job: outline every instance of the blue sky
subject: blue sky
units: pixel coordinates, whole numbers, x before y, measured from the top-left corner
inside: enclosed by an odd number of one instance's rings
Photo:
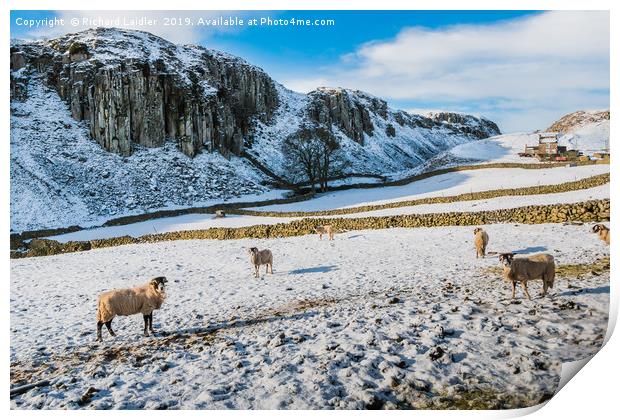
[[[193,43],[235,54],[262,68],[284,85],[298,91],[308,91],[318,86],[329,85],[365,90],[387,100],[394,107],[419,112],[427,110],[446,109],[483,115],[497,121],[505,132],[544,128],[560,115],[579,109],[609,108],[609,16],[607,12],[468,11],[358,11],[134,12],[92,12],[12,11],[11,16],[11,37],[16,38],[52,36],[77,30],[69,25],[53,28],[31,29],[16,25],[16,18],[38,19],[53,17],[87,17],[148,16],[163,23],[163,17],[178,16],[191,18],[238,17],[246,20],[255,17],[318,19],[334,19],[334,26],[309,27],[273,26],[222,28],[204,27],[165,27],[161,25],[144,29],[177,43]]]

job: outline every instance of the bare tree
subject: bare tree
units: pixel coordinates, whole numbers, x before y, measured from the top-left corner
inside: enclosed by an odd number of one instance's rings
[[[329,177],[333,170],[334,157],[340,147],[339,142],[330,130],[322,127],[314,127],[302,126],[300,129],[285,139],[283,146],[283,153],[287,161],[287,166],[291,175],[295,176],[301,174],[309,183],[313,191],[316,191],[315,185],[318,184],[321,191],[326,191]]]

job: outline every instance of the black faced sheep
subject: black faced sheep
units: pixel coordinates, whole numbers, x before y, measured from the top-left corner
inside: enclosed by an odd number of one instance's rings
[[[531,300],[530,296],[527,289],[527,282],[536,279],[542,279],[543,283],[543,291],[542,295],[545,296],[548,289],[553,287],[555,275],[555,265],[553,256],[548,254],[538,254],[527,256],[520,258],[514,258],[514,254],[510,253],[499,254],[499,260],[503,267],[503,275],[505,280],[511,283],[512,287],[512,298],[515,299],[515,291],[517,282],[521,283],[527,298]]]
[[[250,257],[250,260],[255,270],[255,277],[258,278],[259,276],[259,269],[260,265],[266,265],[266,273],[273,274],[272,268],[273,260],[273,256],[271,251],[267,249],[259,251],[257,247],[252,247],[248,249],[248,253]]]
[[[592,227],[592,232],[598,234],[599,238],[605,242],[609,245],[610,243],[610,229],[606,226],[602,224],[597,224]]]
[[[153,322],[153,310],[160,308],[166,297],[165,290],[165,284],[168,280],[164,277],[157,277],[143,285],[128,289],[118,289],[102,293],[99,297],[97,311],[97,340],[101,341],[102,326],[105,324],[111,336],[116,336],[111,326],[113,318],[118,315],[125,316],[142,313],[144,321],[144,335],[148,336],[147,328],[153,334],[152,320]]]

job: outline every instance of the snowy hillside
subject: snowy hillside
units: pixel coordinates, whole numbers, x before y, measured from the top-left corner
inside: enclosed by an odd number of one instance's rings
[[[591,155],[596,152],[601,152],[605,151],[609,152],[610,146],[610,120],[604,120],[597,122],[589,123],[577,128],[571,132],[560,136],[559,144],[566,146],[570,150],[578,150],[587,155]]]
[[[520,157],[518,154],[524,151],[525,146],[535,146],[538,142],[538,133],[512,133],[495,136],[471,142],[465,142],[438,154],[411,171],[401,173],[400,176],[406,173],[411,174],[419,173],[427,170],[453,166],[469,163],[538,163],[539,161],[535,158]],[[558,144],[571,150],[577,149],[585,155],[592,156],[595,152],[608,151],[610,135],[610,122],[608,118],[595,121],[589,121],[572,127],[569,132],[560,134]]]
[[[98,28],[45,41],[12,42],[11,54],[11,228],[16,231],[76,225],[93,225],[114,216],[178,207],[188,207],[237,199],[252,200],[267,193],[266,184],[275,180],[242,157],[248,154],[274,174],[288,179],[281,148],[284,139],[306,125],[322,125],[332,130],[341,145],[335,166],[345,174],[399,174],[416,167],[450,147],[500,133],[492,121],[460,114],[444,113],[433,118],[392,110],[384,101],[366,93],[344,89],[320,88],[307,95],[293,93],[270,78],[263,70],[231,55],[198,46],[179,46],[145,32]],[[269,197],[279,196],[279,192],[270,192]]]
[[[306,95],[290,91],[278,84],[277,87],[280,104],[270,125],[259,123],[248,152],[254,156],[262,163],[281,176],[287,176],[281,149],[282,140],[313,120],[312,113],[317,101],[327,99],[331,109],[364,109],[367,113],[369,130],[350,128],[355,124],[351,117],[337,114],[340,119],[322,115],[332,128],[339,141],[341,148],[338,158],[342,163],[346,173],[368,173],[397,176],[402,172],[418,166],[442,151],[457,145],[498,134],[499,130],[492,122],[467,115],[449,114],[458,117],[458,121],[450,122],[440,119],[433,119],[419,115],[412,115],[388,107],[385,101],[363,92],[337,88],[320,88]]]
[[[132,156],[124,157],[103,151],[96,143],[89,139],[87,129],[72,118],[66,105],[55,92],[44,86],[39,78],[33,77],[28,85],[28,98],[24,101],[12,101],[11,109],[11,229],[17,231],[68,226],[78,224],[85,226],[100,224],[113,217],[123,214],[135,214],[158,208],[175,208],[193,205],[204,205],[233,200],[269,199],[281,196],[282,191],[270,191],[262,185],[267,178],[241,158],[224,159],[220,154],[201,154],[192,159],[179,151],[174,144],[168,143],[160,149],[138,148]]]
[[[575,149],[583,152],[587,155],[591,155],[596,152],[609,151],[610,147],[610,114],[609,110],[590,110],[586,111],[579,111],[565,115],[549,127],[548,131],[560,132],[561,136],[559,142],[560,145],[567,146],[569,150]]]
[[[497,257],[475,259],[471,226],[348,232],[337,236],[335,242],[320,241],[314,236],[264,240],[212,241],[183,241],[133,245],[48,257],[11,260],[11,326],[10,357],[12,386],[48,379],[50,384],[11,399],[11,408],[223,408],[281,409],[286,408],[414,408],[442,402],[450,408],[467,407],[512,408],[538,404],[555,393],[562,363],[591,355],[600,348],[607,323],[609,303],[609,272],[587,270],[578,279],[559,274],[549,297],[539,299],[540,283],[529,286],[534,301],[525,301],[519,288],[516,301],[511,300],[509,286],[488,270],[498,267]],[[485,225],[491,239],[489,252],[552,252],[559,264],[590,264],[608,255],[608,247],[589,233],[590,226],[526,225]],[[161,274],[169,278],[168,299],[154,315],[155,338],[142,337],[142,316],[119,317],[112,323],[118,335],[115,339],[104,332],[104,344],[94,342],[96,296],[104,290],[138,284]],[[274,254],[274,273],[254,280],[243,247],[270,248]]]

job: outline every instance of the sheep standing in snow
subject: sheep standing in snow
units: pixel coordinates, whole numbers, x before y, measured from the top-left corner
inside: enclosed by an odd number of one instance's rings
[[[476,250],[476,258],[482,257],[484,258],[486,254],[486,248],[488,244],[489,240],[488,235],[482,228],[478,227],[474,229],[474,242]]]
[[[153,310],[160,308],[166,296],[165,291],[165,284],[168,280],[164,277],[157,277],[143,285],[127,289],[118,289],[102,293],[99,297],[97,311],[97,340],[102,341],[102,326],[105,324],[111,336],[116,336],[111,325],[113,318],[118,315],[125,316],[142,313],[144,321],[144,335],[148,337],[148,329],[152,333],[154,333],[152,324],[153,320]]]
[[[252,247],[248,249],[248,253],[250,257],[250,260],[255,270],[255,277],[258,278],[259,276],[259,269],[261,265],[266,265],[266,273],[273,274],[272,268],[273,260],[272,252],[267,249],[259,251],[257,247]]]
[[[599,238],[605,242],[609,245],[610,243],[610,229],[606,226],[602,224],[597,224],[592,227],[592,232],[598,234]]]
[[[553,256],[548,254],[537,254],[520,258],[514,258],[514,253],[504,253],[499,255],[499,260],[503,267],[503,275],[505,280],[510,282],[512,286],[512,298],[515,298],[516,283],[519,282],[523,288],[526,296],[530,301],[531,299],[527,289],[527,282],[531,280],[542,279],[543,283],[543,291],[542,296],[546,295],[548,289],[553,287],[555,275],[555,265]]]
[[[314,231],[319,235],[320,240],[322,240],[322,235],[327,235],[329,240],[333,240],[334,236],[334,231],[331,225],[325,225],[321,226],[318,226],[314,227]]]

